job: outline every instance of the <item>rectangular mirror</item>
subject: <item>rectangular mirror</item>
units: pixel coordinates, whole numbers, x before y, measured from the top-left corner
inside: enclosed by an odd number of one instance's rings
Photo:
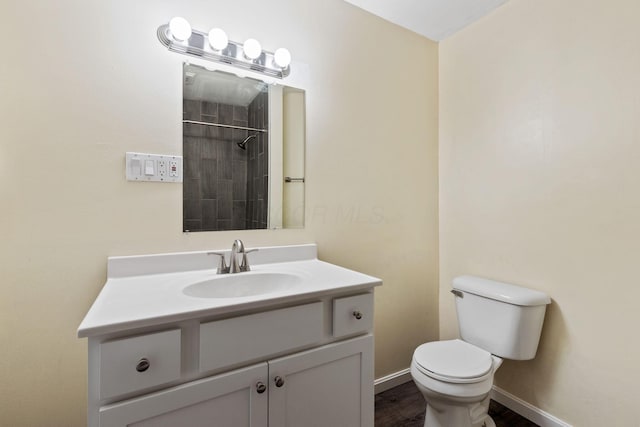
[[[302,228],[304,224],[305,95],[303,90],[280,85],[270,85],[258,80],[218,71],[213,71],[191,64],[183,64],[183,232],[280,228]]]

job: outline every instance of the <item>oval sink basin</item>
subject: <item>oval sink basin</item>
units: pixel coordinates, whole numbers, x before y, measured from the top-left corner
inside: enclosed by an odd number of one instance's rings
[[[184,294],[190,296],[204,298],[237,298],[253,296],[285,291],[294,288],[302,282],[302,278],[294,274],[273,272],[248,272],[224,275],[211,279],[189,285],[182,290]]]

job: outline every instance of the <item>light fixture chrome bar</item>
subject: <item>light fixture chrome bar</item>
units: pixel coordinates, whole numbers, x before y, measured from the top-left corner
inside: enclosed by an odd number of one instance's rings
[[[261,132],[268,132],[268,130],[255,128],[238,126],[232,125],[228,125],[215,123],[198,121],[188,120],[183,120],[183,123],[188,124],[211,126],[226,128],[242,130]]]
[[[273,77],[281,79],[287,77],[290,73],[290,65],[283,69],[275,63],[274,53],[263,50],[259,57],[254,60],[245,57],[242,44],[229,40],[226,48],[220,51],[217,51],[211,47],[208,41],[208,34],[197,30],[192,30],[191,37],[185,41],[176,40],[171,34],[168,23],[159,27],[157,31],[157,35],[160,42],[171,51],[204,59],[267,75]]]

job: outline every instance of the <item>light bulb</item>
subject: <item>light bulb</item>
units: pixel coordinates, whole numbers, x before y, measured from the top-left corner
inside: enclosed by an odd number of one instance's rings
[[[244,55],[249,59],[254,60],[258,58],[262,53],[262,49],[260,43],[256,40],[251,38],[244,41],[243,47]]]
[[[192,29],[191,26],[187,20],[181,17],[175,17],[170,20],[169,24],[169,28],[172,35],[176,40],[180,41],[184,41],[189,39],[192,33]]]
[[[283,69],[287,68],[291,62],[291,55],[289,51],[285,48],[280,48],[275,51],[274,56],[274,60],[277,66],[281,67]]]
[[[228,38],[226,34],[223,30],[218,28],[213,28],[208,34],[208,39],[211,46],[214,50],[220,51],[226,48],[228,44]]]

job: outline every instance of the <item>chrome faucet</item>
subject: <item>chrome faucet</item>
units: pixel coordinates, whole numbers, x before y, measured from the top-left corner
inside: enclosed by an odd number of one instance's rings
[[[245,249],[242,240],[236,239],[233,243],[231,251],[229,266],[229,273],[237,273],[242,271],[240,264],[238,261],[238,257],[241,253],[244,258]]]
[[[247,254],[259,250],[257,249],[245,250],[242,240],[236,239],[233,243],[231,251],[229,265],[226,265],[225,254],[220,252],[208,252],[207,255],[216,255],[220,256],[220,262],[216,272],[219,274],[236,273],[249,271],[251,270],[249,264]],[[239,262],[239,256],[243,257]]]

